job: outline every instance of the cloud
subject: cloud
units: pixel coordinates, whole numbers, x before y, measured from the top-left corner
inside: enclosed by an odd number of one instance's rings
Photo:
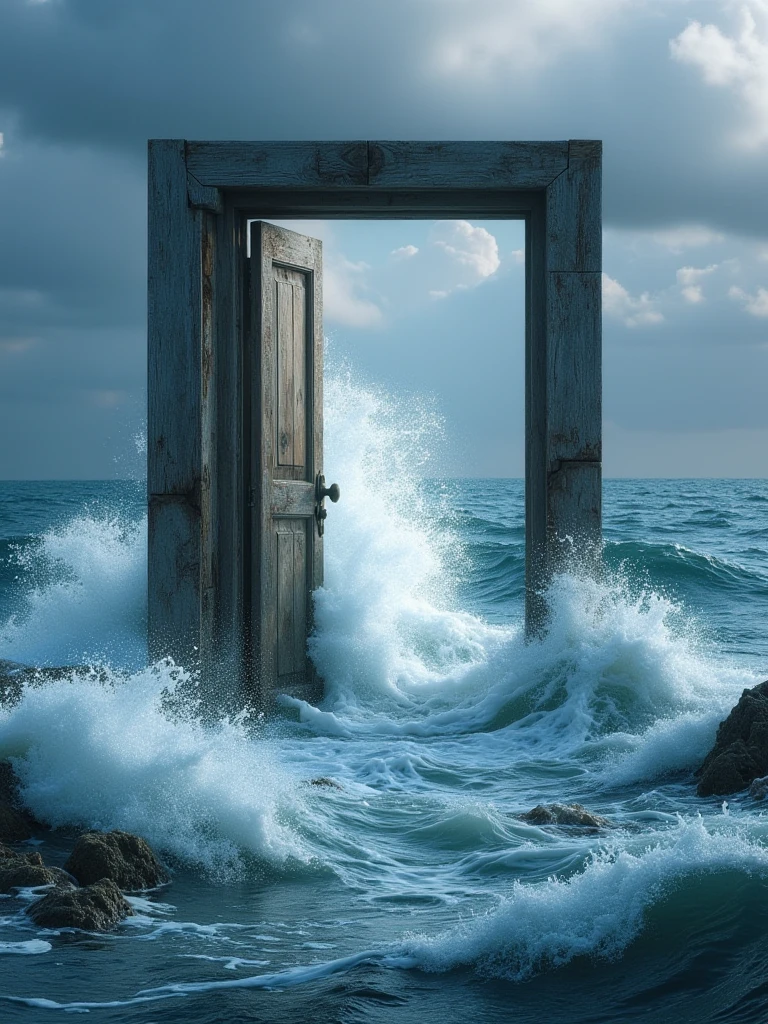
[[[744,145],[756,147],[768,142],[768,3],[764,0],[747,0],[740,6],[737,27],[731,36],[715,24],[692,21],[670,44],[672,56],[677,60],[697,67],[708,85],[732,88],[739,97],[747,115],[748,126],[738,137]]]
[[[414,257],[419,251],[419,247],[410,244],[395,249],[391,251],[390,255],[395,258],[400,259],[408,259]]]
[[[660,231],[653,232],[652,237],[655,242],[675,253],[679,253],[688,248],[696,248],[716,244],[723,241],[724,235],[705,225],[693,224],[689,225],[681,225]]]
[[[676,274],[677,282],[681,289],[681,293],[685,300],[692,304],[698,304],[704,300],[703,288],[700,282],[705,277],[711,274],[718,269],[719,264],[712,264],[704,268],[696,268],[692,266],[685,266],[677,270]]]
[[[731,299],[741,302],[747,312],[756,317],[768,317],[768,289],[764,287],[758,287],[756,293],[750,293],[738,286],[734,286],[729,289],[728,295]]]
[[[324,317],[328,323],[354,327],[372,327],[379,326],[383,319],[382,309],[364,294],[367,288],[366,272],[370,269],[366,263],[349,261],[338,253],[331,251],[329,258],[324,261],[323,290]]]
[[[634,297],[616,280],[603,273],[602,278],[603,309],[606,315],[620,320],[628,327],[634,327],[642,325],[655,325],[664,321],[664,315],[656,309],[655,305],[648,292],[644,292],[638,297]]]
[[[437,221],[432,236],[432,246],[441,251],[445,256],[451,272],[452,282],[446,284],[447,290],[471,287],[494,275],[501,265],[496,237],[482,226],[474,226],[467,220]]]
[[[627,0],[535,0],[464,0],[438,0],[443,27],[438,29],[431,51],[430,68],[438,74],[489,77],[502,68],[519,77],[549,65],[565,52],[582,49],[598,49],[609,28],[615,26],[628,4]]]

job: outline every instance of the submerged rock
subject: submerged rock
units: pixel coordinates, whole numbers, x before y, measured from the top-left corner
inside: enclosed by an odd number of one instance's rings
[[[591,812],[578,803],[568,804],[553,803],[548,805],[540,804],[531,810],[518,816],[522,820],[531,824],[541,825],[545,824],[570,825],[595,828],[602,827],[608,827],[613,824],[607,819]]]
[[[90,832],[80,835],[64,868],[82,885],[89,885],[102,879],[109,879],[121,889],[132,890],[152,888],[169,880],[169,874],[160,863],[149,845],[144,839],[126,832],[117,830],[106,833]]]
[[[725,720],[720,723],[713,748],[707,756],[698,772],[699,778],[697,792],[699,796],[726,795],[743,790],[755,780],[768,774],[768,680],[750,689],[745,689],[736,705]]]
[[[82,888],[66,890],[56,889],[30,905],[27,912],[34,922],[43,928],[76,928],[89,931],[106,931],[134,912],[113,881],[104,878],[94,884]]]
[[[329,777],[319,777],[309,780],[309,784],[313,786],[332,788],[339,790],[342,789],[341,785]]]

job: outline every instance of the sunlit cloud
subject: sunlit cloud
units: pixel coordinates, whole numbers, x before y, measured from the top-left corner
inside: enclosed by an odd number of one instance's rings
[[[603,309],[606,315],[620,320],[628,327],[655,325],[664,321],[664,316],[656,307],[654,301],[647,291],[638,296],[632,296],[627,289],[616,280],[603,273],[602,282]]]
[[[731,88],[740,99],[747,114],[747,125],[737,139],[746,146],[755,147],[768,142],[768,0],[747,0],[738,8],[737,23],[731,35],[715,24],[692,21],[670,44],[671,54],[676,60],[698,68],[708,85]]]
[[[737,286],[732,286],[729,290],[728,294],[730,298],[741,303],[746,311],[753,316],[762,318],[768,316],[768,288],[758,287],[755,293],[750,293]]]
[[[473,225],[464,219],[454,221],[438,222],[433,237],[432,244],[444,253],[456,267],[461,268],[460,279],[454,287],[469,287],[482,281],[493,275],[499,268],[501,262],[496,238],[485,228]]]
[[[691,266],[685,266],[677,270],[676,276],[683,298],[691,304],[701,303],[704,299],[702,279],[711,274],[718,269],[718,264],[712,264],[702,268],[698,268]]]
[[[410,244],[395,249],[389,254],[396,259],[409,259],[419,253],[419,247]]]

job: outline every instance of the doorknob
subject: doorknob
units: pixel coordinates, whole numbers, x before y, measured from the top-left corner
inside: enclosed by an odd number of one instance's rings
[[[326,488],[324,475],[318,474],[316,481],[315,514],[317,522],[318,532],[321,537],[324,532],[324,521],[327,517],[327,511],[324,506],[324,500],[326,496],[334,503],[338,502],[340,495],[340,487],[335,483]]]
[[[324,477],[320,476],[320,481],[319,492],[320,500],[327,496],[334,503],[338,502],[340,497],[340,490],[339,485],[335,483],[331,484],[329,488],[325,487]]]

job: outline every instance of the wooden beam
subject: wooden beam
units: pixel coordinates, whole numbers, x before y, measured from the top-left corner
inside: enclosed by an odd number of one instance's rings
[[[368,143],[369,158],[368,185],[384,189],[407,188],[424,192],[437,189],[544,189],[568,167],[568,142],[398,142],[376,141]]]
[[[569,168],[548,187],[546,195],[546,252],[544,281],[546,298],[546,382],[547,440],[546,444],[547,534],[545,566],[547,574],[570,564],[579,569],[599,555],[601,532],[601,273],[602,247],[601,208],[601,143],[577,141],[569,143]]]
[[[191,142],[186,143],[187,169],[201,185],[222,188],[263,188],[308,189],[327,187],[365,186],[367,182],[368,149],[366,142]]]
[[[447,188],[432,192],[413,188],[384,190],[355,188],[322,189],[302,191],[279,189],[246,189],[234,188],[225,190],[226,203],[255,219],[272,217],[283,219],[293,217],[307,218],[410,219],[446,219],[473,217],[524,219],[530,211],[532,191],[523,190]]]
[[[201,334],[202,304],[201,281],[202,213],[189,208],[183,141],[161,140],[149,144],[148,325],[148,470],[149,512],[148,565],[148,614],[151,657],[170,656],[188,665],[199,640],[200,606],[200,525],[202,432],[201,411]]]

